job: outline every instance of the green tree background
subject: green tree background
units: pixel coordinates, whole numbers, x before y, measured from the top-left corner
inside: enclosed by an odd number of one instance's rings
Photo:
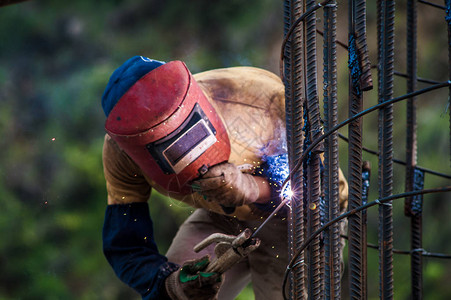
[[[185,61],[193,73],[213,68],[243,65],[262,67],[277,73],[283,32],[283,2],[266,0],[168,1],[147,0],[81,1],[34,0],[0,8],[0,198],[3,208],[0,213],[0,299],[140,299],[137,295],[117,279],[102,254],[101,231],[106,200],[101,158],[105,118],[99,103],[110,73],[132,55],[142,55],[166,61],[178,59]],[[438,91],[421,98],[418,119],[418,161],[420,165],[450,174],[447,91]],[[419,76],[443,81],[448,79],[448,62],[446,25],[443,12],[438,18],[436,9],[428,8],[421,11],[419,38]],[[451,227],[448,220],[451,213],[448,195],[425,196],[424,225],[425,249],[436,252],[451,252]],[[156,238],[161,252],[166,250],[178,226],[193,210],[153,193],[151,200],[151,213],[157,226]],[[450,299],[451,263],[444,260],[425,259],[425,299]],[[409,258],[395,256],[395,299],[409,299]],[[405,71],[405,1],[399,1],[397,14],[396,69]],[[340,120],[347,118],[347,53],[338,48]],[[409,243],[409,222],[403,215],[403,203],[398,201],[395,206],[395,247],[407,250]],[[405,104],[395,105],[395,157],[403,159],[405,143]],[[375,1],[369,1],[368,19],[370,56],[373,63],[377,62]],[[364,145],[377,150],[377,112],[365,118]],[[377,251],[369,250],[370,296],[378,298]],[[338,39],[347,41],[347,5],[338,0],[340,12]],[[369,211],[369,242],[377,243],[377,208]],[[365,156],[373,165],[371,200],[377,198],[377,159],[371,156]],[[404,180],[403,167],[395,166],[395,193],[403,191]],[[426,175],[425,188],[449,185],[449,180]],[[365,107],[377,104],[377,78],[373,71],[375,89],[365,95]],[[405,93],[405,79],[396,78],[394,92],[398,95]],[[340,142],[341,166],[346,173],[346,143]],[[253,299],[248,288],[240,295],[240,299]],[[319,22],[323,14],[318,13]]]

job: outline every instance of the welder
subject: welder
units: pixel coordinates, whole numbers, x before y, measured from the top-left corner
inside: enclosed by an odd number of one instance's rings
[[[103,160],[108,199],[103,231],[103,243],[105,256],[120,279],[140,293],[143,299],[234,299],[251,280],[256,299],[280,299],[283,277],[288,262],[286,210],[281,210],[258,232],[259,245],[243,259],[228,267],[226,272],[208,272],[207,268],[215,254],[213,244],[197,252],[192,249],[211,234],[217,233],[236,236],[248,229],[254,229],[277,207],[282,182],[274,170],[287,169],[287,165],[269,166],[265,158],[286,155],[284,147],[285,120],[284,87],[280,79],[272,73],[255,67],[237,67],[211,70],[193,75],[182,61],[163,62],[135,55],[112,73],[102,98],[102,106],[106,115]],[[154,239],[154,226],[150,216],[148,200],[153,189],[175,200],[182,201],[196,208],[180,227],[166,255],[160,253]],[[342,207],[346,205],[347,185],[340,170],[340,199]]]

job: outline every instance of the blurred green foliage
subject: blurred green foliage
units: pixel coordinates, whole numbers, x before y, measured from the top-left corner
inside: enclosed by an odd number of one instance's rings
[[[125,59],[137,54],[163,60],[184,60],[193,72],[236,65],[253,65],[277,72],[283,28],[282,1],[258,0],[180,1],[137,0],[133,1],[118,0],[82,1],[34,0],[0,8],[0,147],[0,202],[4,208],[0,214],[0,299],[139,299],[137,295],[117,279],[102,254],[101,232],[106,199],[101,159],[104,117],[99,100],[110,75]],[[447,91],[437,91],[419,99],[418,134],[418,161],[420,165],[449,174],[449,122],[446,110]],[[419,19],[419,76],[443,81],[447,79],[447,38],[444,18],[436,18],[436,11],[427,9]],[[427,195],[425,199],[424,222],[424,243],[427,250],[437,252],[451,252],[449,217],[450,205],[447,195]],[[154,193],[151,199],[151,213],[157,228],[155,234],[161,253],[166,251],[179,225],[193,210]],[[450,299],[451,263],[444,260],[424,259],[425,299]],[[409,258],[395,256],[395,299],[410,299]],[[403,203],[399,200],[395,205],[395,247],[405,249],[409,247],[409,222],[403,215]],[[340,119],[347,117],[347,57],[345,51],[338,48]],[[395,104],[395,157],[403,159],[405,143],[405,103]],[[377,150],[377,112],[364,118],[364,145]],[[377,251],[369,249],[369,283],[371,299],[378,298],[378,270]],[[400,2],[396,23],[400,30],[396,36],[400,49],[404,50],[405,28],[404,2]],[[364,159],[370,160],[373,168],[370,200],[377,198],[377,157],[365,154]],[[338,39],[347,41],[346,3],[340,6]],[[377,208],[369,211],[369,242],[377,243]],[[395,193],[402,192],[404,183],[404,167],[395,166]],[[377,78],[373,71],[374,90],[365,95],[365,108],[377,103]],[[375,7],[371,1],[368,16],[369,35],[375,36]],[[427,175],[425,188],[447,185],[450,181]],[[347,144],[340,142],[341,166],[347,174]],[[396,51],[396,69],[405,70],[404,52]],[[373,62],[377,60],[376,39],[369,38],[370,55]],[[396,79],[394,92],[399,95],[405,92],[405,79]],[[241,300],[254,298],[249,286],[240,296]]]

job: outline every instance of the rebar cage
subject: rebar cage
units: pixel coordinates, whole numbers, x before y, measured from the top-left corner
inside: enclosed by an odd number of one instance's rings
[[[290,170],[290,184],[295,193],[290,203],[289,234],[289,248],[290,260],[284,281],[284,299],[366,299],[371,298],[394,299],[394,253],[408,254],[410,258],[410,284],[409,299],[422,299],[424,294],[423,258],[451,258],[448,254],[430,253],[423,248],[423,194],[443,195],[451,190],[448,172],[433,170],[417,165],[417,114],[422,119],[421,112],[417,110],[417,101],[433,97],[438,99],[448,112],[451,77],[451,0],[446,0],[441,4],[418,0],[393,1],[383,0],[372,1],[358,0],[341,1],[289,0],[284,2],[284,39],[281,51],[280,73],[286,89],[286,110],[287,140]],[[404,214],[411,225],[403,231],[410,234],[410,250],[394,250],[394,213],[395,199],[404,199]],[[445,55],[434,57],[440,63],[435,67],[418,59],[423,52],[418,46],[418,33],[430,32],[432,36],[422,37],[422,41],[434,38]],[[348,164],[343,167],[349,186],[348,211],[339,212],[338,186],[339,152],[341,161]],[[369,295],[377,283],[368,279],[368,257],[378,252],[378,295]],[[368,207],[379,206],[375,216],[377,245],[368,243],[370,221]],[[425,176],[440,176],[446,184],[425,189]],[[377,194],[374,201],[370,201],[371,164],[376,181]],[[340,263],[340,241],[347,238],[346,265]],[[400,151],[397,144],[404,144],[404,160],[394,158],[394,149]],[[404,103],[401,119],[394,111],[394,105],[399,102]],[[340,235],[340,222],[347,219],[347,234]],[[348,110],[343,122],[339,122],[339,116],[344,115],[339,109],[345,107],[346,96]],[[347,57],[347,71],[339,60],[343,51]],[[404,182],[401,193],[394,193],[394,188],[400,180]],[[373,141],[377,141],[377,151],[362,145]],[[434,75],[434,79],[425,79],[417,75],[421,73]],[[396,139],[403,135],[403,142],[394,141],[394,129],[401,132],[396,134]],[[378,116],[368,122],[371,128],[363,126],[370,115]],[[399,28],[403,28],[401,38],[394,39]],[[374,155],[375,163],[363,158],[367,155]],[[394,164],[402,165],[402,170],[395,173]],[[443,163],[449,171],[449,157]],[[372,128],[377,128],[377,133],[368,132]],[[440,151],[426,155],[442,155]],[[317,82],[321,74],[323,82]],[[368,248],[376,248],[369,254]],[[445,128],[437,128],[441,133]]]

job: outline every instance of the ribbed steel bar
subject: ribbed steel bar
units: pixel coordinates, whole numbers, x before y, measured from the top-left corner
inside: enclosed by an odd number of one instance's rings
[[[378,0],[377,4],[378,18],[378,91],[379,104],[393,97],[393,92],[394,49],[394,31],[395,1],[391,0]],[[380,272],[380,295],[381,299],[393,299],[393,216],[391,203],[379,206],[379,250]],[[379,110],[379,157],[378,182],[380,198],[384,198],[392,195],[393,183],[393,106],[389,105]]]
[[[410,191],[414,190],[417,172],[415,171],[417,159],[416,112],[416,97],[407,99],[406,121],[407,119],[406,130],[406,179],[405,190]],[[417,0],[408,0],[407,7],[407,94],[416,90],[417,76]],[[414,197],[407,197],[405,200],[405,215],[411,218],[411,249],[418,249],[422,248],[422,219],[421,208],[418,212],[418,206]],[[412,299],[422,299],[423,291],[422,258],[422,253],[418,251],[412,252],[411,259],[411,281]]]
[[[317,92],[317,64],[316,53],[317,49],[316,32],[316,12],[314,12],[306,18],[305,27],[305,46],[306,50],[305,57],[306,72],[305,76],[306,80],[306,102],[308,122],[304,128],[309,128],[308,132],[305,132],[307,140],[317,139],[321,134],[320,109],[319,100]],[[320,168],[319,151],[315,151],[309,153],[310,159],[306,161],[307,165],[305,170],[307,187],[307,195],[306,200],[308,204],[307,216],[308,224],[306,232],[307,236],[311,233],[319,229],[321,225],[320,220]],[[318,236],[310,245],[308,251],[308,297],[311,299],[322,299],[321,252],[320,238]],[[316,0],[307,0],[305,4],[305,11],[315,6]]]
[[[294,29],[283,48],[284,64],[284,77],[286,104],[286,121],[287,141],[290,169],[290,181],[292,190],[295,191],[291,203],[291,210],[289,216],[289,257],[292,257],[304,239],[304,223],[303,193],[298,191],[302,191],[303,183],[303,167],[291,172],[302,155],[304,139],[302,132],[303,120],[303,109],[305,90],[304,84],[303,36],[303,25],[301,24]],[[293,270],[290,280],[290,299],[304,299],[304,266],[302,263],[304,259],[303,255],[300,255],[297,261],[297,265]],[[294,0],[286,0],[284,3],[284,34],[287,35],[294,21],[303,14],[303,6],[302,1]]]
[[[337,9],[336,2],[334,1],[324,8],[323,61],[324,110],[325,119],[324,124],[325,132],[338,124],[337,76],[336,43],[336,27]],[[337,217],[339,213],[339,194],[338,169],[339,165],[338,152],[338,136],[336,131],[325,140],[325,145],[324,162],[325,166],[324,183],[324,218],[326,222]],[[340,233],[338,222],[329,228],[324,236],[325,268],[325,299],[341,299],[341,289],[340,278],[341,274],[340,253]]]
[[[349,44],[348,48],[349,60],[348,65],[350,70],[349,77],[349,84],[350,88],[349,97],[349,116],[352,117],[361,112],[363,107],[363,91],[372,88],[371,71],[371,64],[369,63],[366,46],[366,0],[350,0],[348,5],[349,9]],[[366,299],[366,262],[363,254],[366,246],[364,242],[365,236],[362,212],[359,212],[348,219],[349,233],[349,240],[348,245],[349,261],[350,299]],[[349,196],[348,203],[348,209],[351,210],[362,205],[362,119],[357,119],[349,124],[348,169]]]

